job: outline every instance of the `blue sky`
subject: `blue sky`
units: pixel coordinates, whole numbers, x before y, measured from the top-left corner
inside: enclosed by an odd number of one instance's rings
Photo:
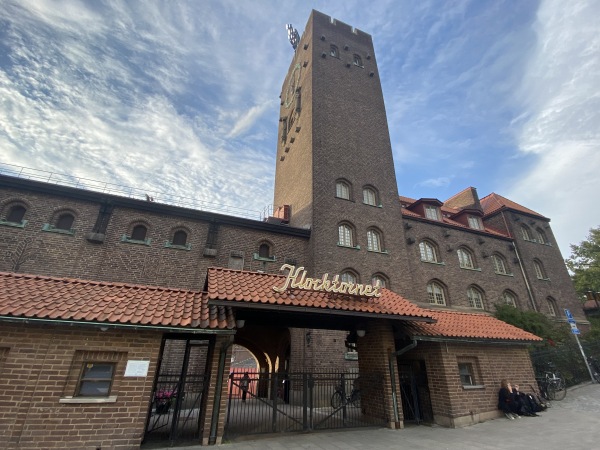
[[[569,256],[569,244],[583,241],[591,227],[600,226],[600,174],[600,2],[594,0],[462,1],[415,0],[331,1],[120,1],[0,0],[0,162],[138,188],[160,201],[182,196],[188,202],[208,202],[232,206],[231,213],[242,214],[237,208],[259,211],[272,202],[280,89],[293,52],[286,35],[285,23],[292,23],[301,33],[312,9],[316,9],[373,35],[386,105],[400,194],[413,198],[434,197],[443,201],[468,186],[476,187],[481,198],[493,191],[548,216],[564,256]]]

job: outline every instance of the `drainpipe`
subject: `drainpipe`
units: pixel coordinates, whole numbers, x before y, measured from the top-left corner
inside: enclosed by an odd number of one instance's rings
[[[395,371],[394,367],[397,357],[416,347],[417,345],[417,341],[413,339],[412,343],[401,349],[395,352],[389,354],[389,367],[391,379],[392,394],[394,414],[394,419],[395,423],[399,423],[399,414],[397,404],[397,397],[395,381]]]
[[[538,312],[530,285],[527,277],[516,245],[514,241],[512,241],[512,245],[514,249],[518,262],[521,271],[524,279],[529,296],[532,305],[535,312]]]
[[[217,437],[218,419],[220,411],[220,404],[222,395],[223,377],[223,373],[225,365],[227,351],[230,346],[233,345],[233,338],[230,341],[222,343],[220,351],[216,387],[215,398],[211,420],[211,424],[209,440],[209,445],[215,445]]]

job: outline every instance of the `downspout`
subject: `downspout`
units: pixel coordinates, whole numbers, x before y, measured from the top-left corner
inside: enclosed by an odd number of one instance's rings
[[[389,354],[389,367],[391,379],[392,394],[394,414],[394,419],[395,423],[399,423],[399,414],[397,404],[397,396],[395,380],[395,371],[394,367],[396,358],[417,346],[417,341],[413,339],[412,343],[401,349],[395,352]]]
[[[220,404],[222,395],[223,377],[223,373],[225,365],[227,351],[230,346],[233,345],[233,338],[230,341],[222,343],[220,351],[216,387],[215,398],[211,420],[211,424],[209,440],[209,445],[215,445],[217,437],[218,419],[220,411]]]

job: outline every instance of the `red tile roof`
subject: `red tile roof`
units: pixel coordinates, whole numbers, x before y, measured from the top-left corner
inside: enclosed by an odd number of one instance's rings
[[[382,289],[380,297],[361,298],[347,295],[296,289],[282,293],[273,290],[273,286],[282,286],[287,277],[280,275],[241,271],[222,268],[209,268],[207,280],[207,293],[209,301],[227,301],[233,305],[247,303],[264,304],[276,306],[289,306],[291,310],[298,307],[313,308],[317,311],[362,313],[366,315],[380,315],[386,318],[426,320],[430,320],[430,314],[401,296],[387,289]]]
[[[549,220],[548,218],[536,212],[517,203],[495,193],[492,193],[481,199],[480,202],[484,211],[484,215],[490,215],[502,209],[510,209],[527,214],[537,216],[543,219]]]
[[[0,318],[21,318],[116,324],[127,324],[143,326],[179,328],[234,329],[234,318],[231,308],[210,306],[201,292],[121,283],[89,281],[85,280],[0,272]]]
[[[410,328],[414,337],[470,339],[485,340],[494,340],[523,341],[527,342],[536,341],[542,341],[543,339],[521,329],[506,323],[486,314],[480,313],[468,313],[456,311],[425,310],[438,321],[435,323],[410,323]]]

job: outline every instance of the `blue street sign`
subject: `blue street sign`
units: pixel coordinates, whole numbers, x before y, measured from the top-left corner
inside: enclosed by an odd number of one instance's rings
[[[572,328],[571,330],[572,334],[580,335],[578,334],[580,334],[580,330],[576,328]]]
[[[568,309],[564,309],[565,314],[567,318],[568,319],[572,320],[574,319],[571,313]]]
[[[576,323],[575,319],[569,318],[571,319],[567,319],[568,323],[575,324],[576,324]]]

